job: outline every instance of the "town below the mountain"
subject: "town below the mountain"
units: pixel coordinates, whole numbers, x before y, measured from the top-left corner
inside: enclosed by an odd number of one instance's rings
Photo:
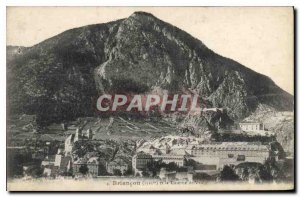
[[[281,182],[292,182],[294,177],[293,166],[294,162],[293,154],[285,151],[276,139],[276,134],[267,130],[260,121],[244,121],[239,123],[227,130],[216,132],[206,131],[200,134],[195,134],[188,129],[172,128],[168,132],[162,131],[168,127],[162,124],[146,122],[138,124],[129,118],[113,117],[105,119],[98,118],[96,122],[87,120],[76,120],[78,122],[58,124],[49,129],[58,133],[42,134],[34,130],[34,126],[29,124],[23,127],[27,132],[13,133],[7,136],[12,138],[7,145],[8,159],[8,179],[55,179],[59,178],[68,179],[89,179],[105,177],[133,179],[137,178],[157,179],[163,181],[177,181],[200,182],[213,181],[217,182],[230,181],[238,181],[250,183]],[[131,137],[133,131],[141,129],[149,137]],[[27,121],[33,117],[24,114],[18,121]],[[104,125],[96,128],[92,125],[100,125]],[[148,131],[141,126],[148,126]],[[14,125],[9,129],[14,131]],[[128,136],[124,134],[131,131]],[[128,129],[123,131],[124,127]]]

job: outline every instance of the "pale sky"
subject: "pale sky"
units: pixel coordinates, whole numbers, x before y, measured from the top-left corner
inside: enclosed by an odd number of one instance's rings
[[[228,7],[7,7],[7,45],[31,46],[71,28],[78,27],[91,24],[102,23],[128,17],[135,11],[145,11],[151,13],[158,18],[164,21],[176,26],[202,41],[206,46],[221,55],[232,59],[258,72],[268,76],[278,85],[289,93],[293,94],[294,82],[294,46],[293,11],[292,7],[234,7],[236,8]]]

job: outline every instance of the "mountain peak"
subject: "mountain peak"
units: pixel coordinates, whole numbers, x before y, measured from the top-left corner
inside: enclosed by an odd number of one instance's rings
[[[268,78],[255,72],[232,60],[220,56],[214,53],[199,40],[169,23],[163,21],[149,13],[140,11],[134,13],[126,19],[104,24],[93,25],[69,30],[65,32],[27,49],[19,55],[12,55],[7,64],[9,76],[8,83],[8,94],[10,110],[20,113],[34,113],[39,115],[41,124],[45,124],[50,121],[59,121],[67,118],[76,118],[82,116],[93,115],[95,109],[90,107],[94,105],[93,100],[97,95],[108,92],[127,92],[141,94],[148,94],[157,88],[171,92],[181,94],[183,89],[187,89],[200,95],[206,101],[206,106],[225,107],[231,119],[242,119],[254,111],[261,103],[279,110],[288,110],[293,108],[293,97],[280,89]],[[36,107],[42,104],[43,108]]]
[[[143,23],[147,24],[148,21],[160,21],[160,20],[150,13],[141,11],[137,11],[135,12],[128,17],[129,20],[133,20],[140,21]]]
[[[150,13],[141,11],[137,11],[133,13],[130,17],[132,17],[145,16],[155,18],[154,15],[153,15]]]

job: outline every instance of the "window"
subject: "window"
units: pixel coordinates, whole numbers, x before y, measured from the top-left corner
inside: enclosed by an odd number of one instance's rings
[[[234,154],[228,154],[228,158],[233,158],[234,156]]]
[[[245,155],[238,155],[237,157],[237,161],[245,161]]]

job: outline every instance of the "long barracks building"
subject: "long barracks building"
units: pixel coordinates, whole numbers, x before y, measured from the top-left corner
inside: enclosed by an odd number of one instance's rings
[[[191,155],[190,158],[196,161],[205,165],[215,165],[215,168],[218,169],[222,168],[226,165],[237,165],[244,162],[251,162],[264,163],[270,156],[270,145],[264,145],[259,142],[222,142],[220,143],[215,143],[195,145],[191,146],[189,151]]]

